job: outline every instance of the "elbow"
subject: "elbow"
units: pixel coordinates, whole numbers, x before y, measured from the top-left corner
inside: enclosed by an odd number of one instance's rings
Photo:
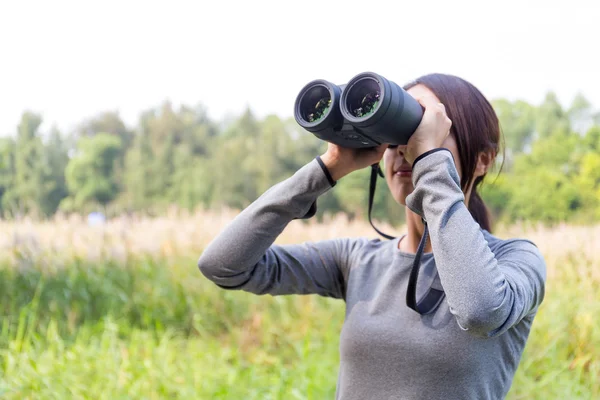
[[[211,258],[205,254],[202,254],[197,263],[198,268],[203,275],[219,287],[223,289],[240,289],[248,282],[250,274],[246,271],[238,271],[235,269],[224,266],[223,263],[216,260],[211,260]]]
[[[474,336],[481,338],[491,338],[496,336],[503,332],[508,318],[501,308],[480,308],[478,309],[472,309],[456,315],[456,319],[459,326],[462,330]]]
[[[198,268],[203,275],[210,280],[213,281],[215,280],[215,277],[218,272],[218,268],[216,268],[215,264],[209,260],[209,258],[202,254],[199,259],[197,263]]]
[[[470,334],[477,337],[484,338],[489,338],[493,336],[493,332],[497,329],[496,328],[495,324],[490,323],[490,319],[489,317],[477,314],[468,314],[463,316],[457,317],[457,321],[460,328]]]
[[[211,257],[208,252],[204,251],[199,258],[197,264],[198,268],[204,277],[217,284],[226,283],[227,279],[227,273],[226,275],[227,268],[225,268],[222,261],[220,261],[214,257]]]
[[[505,284],[502,290],[491,296],[471,296],[470,301],[459,303],[455,311],[451,312],[455,315],[458,324],[461,329],[479,338],[492,338],[497,336],[509,329],[512,324],[518,320],[518,313],[517,300],[514,289],[508,284]]]

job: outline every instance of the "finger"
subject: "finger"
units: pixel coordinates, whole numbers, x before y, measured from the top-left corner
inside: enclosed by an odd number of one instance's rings
[[[447,116],[446,112],[445,105],[438,100],[435,96],[424,96],[416,99],[424,107],[426,111],[440,113]]]
[[[382,153],[388,148],[389,144],[385,143],[376,147],[376,152],[379,153],[381,152]]]
[[[431,109],[435,108],[439,104],[440,104],[438,99],[433,96],[423,96],[416,99],[425,109]]]

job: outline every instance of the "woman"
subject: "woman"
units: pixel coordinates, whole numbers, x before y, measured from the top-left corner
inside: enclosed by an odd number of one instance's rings
[[[206,248],[199,261],[199,267],[205,276],[223,289],[239,289],[258,294],[317,294],[346,300],[346,313],[340,339],[340,363],[336,399],[503,399],[508,392],[537,311],[543,299],[546,275],[544,259],[534,244],[526,240],[502,240],[492,235],[485,206],[477,191],[498,151],[500,136],[499,123],[492,106],[472,84],[453,76],[434,74],[425,76],[404,88],[425,107],[422,121],[406,146],[389,147],[385,145],[369,150],[352,150],[329,144],[326,153],[305,165],[291,177],[271,188],[245,210]],[[316,200],[346,174],[379,162],[383,157],[386,182],[395,200],[406,207],[407,233],[391,241],[349,238],[282,246],[272,244],[291,220],[311,217],[316,212]],[[426,226],[430,234],[422,256],[417,298],[425,299],[428,293],[438,292],[444,295],[418,312],[407,305],[407,288],[415,256]]]

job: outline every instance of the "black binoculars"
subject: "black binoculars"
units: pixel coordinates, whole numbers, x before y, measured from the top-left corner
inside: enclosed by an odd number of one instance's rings
[[[305,85],[299,93],[295,102],[294,116],[297,123],[320,139],[348,148],[359,148],[374,147],[384,143],[392,145],[405,145],[420,123],[423,115],[423,107],[399,85],[373,72],[363,72],[352,78],[347,84],[337,85],[322,79],[314,80]]]

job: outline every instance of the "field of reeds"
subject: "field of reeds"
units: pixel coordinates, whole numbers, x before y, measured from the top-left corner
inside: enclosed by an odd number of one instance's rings
[[[24,220],[16,222],[0,221],[0,397],[10,399],[333,399],[338,368],[338,337],[344,314],[344,302],[312,296],[271,297],[219,290],[200,273],[195,264],[203,248],[235,215],[234,211],[185,213],[172,212],[161,218],[122,217],[98,226],[89,226],[84,218],[72,217],[40,222]],[[600,397],[600,227],[559,226],[552,228],[513,225],[494,232],[500,237],[525,236],[538,244],[548,263],[547,296],[536,320],[525,353],[508,398],[513,399],[594,399]],[[343,236],[376,236],[368,224],[336,216],[322,222],[293,221],[277,242],[286,243]],[[384,227],[386,231],[402,232],[402,227]]]

